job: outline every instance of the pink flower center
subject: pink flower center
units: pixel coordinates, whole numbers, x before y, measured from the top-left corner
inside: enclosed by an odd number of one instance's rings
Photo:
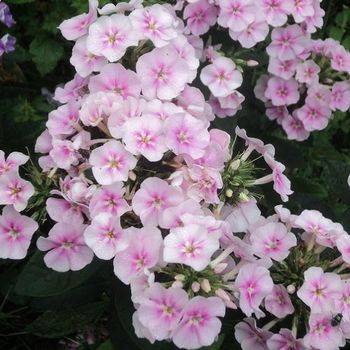
[[[70,249],[72,248],[74,244],[71,242],[64,242],[63,244],[62,242],[62,247],[65,249]]]

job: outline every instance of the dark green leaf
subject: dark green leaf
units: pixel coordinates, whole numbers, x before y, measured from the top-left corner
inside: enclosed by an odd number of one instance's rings
[[[110,339],[107,340],[98,347],[97,350],[113,350],[114,348]]]

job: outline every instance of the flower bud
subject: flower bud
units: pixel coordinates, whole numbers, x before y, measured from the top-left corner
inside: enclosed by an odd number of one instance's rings
[[[180,281],[176,281],[172,283],[172,287],[184,288],[183,287],[183,283]]]
[[[183,274],[179,274],[177,275],[173,278],[177,281],[181,281],[182,283],[185,279],[185,276]]]
[[[209,293],[211,290],[210,281],[209,283],[208,279],[203,279],[200,284],[201,288],[204,292]]]
[[[226,197],[231,198],[233,195],[233,191],[231,189],[227,189],[226,192]]]
[[[214,267],[214,272],[218,274],[222,273],[226,268],[228,264],[226,263],[220,263]]]
[[[258,64],[260,63],[255,60],[248,60],[246,64],[247,64],[248,67],[254,67],[260,65]]]
[[[292,284],[291,284],[287,286],[287,292],[290,294],[294,294],[296,290],[295,286]]]
[[[197,282],[193,282],[191,286],[191,288],[194,293],[198,293],[200,289],[200,284]]]

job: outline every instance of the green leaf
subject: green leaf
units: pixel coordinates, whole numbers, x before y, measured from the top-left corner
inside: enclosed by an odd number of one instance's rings
[[[107,340],[98,347],[97,350],[113,350],[114,348],[110,339]]]
[[[343,36],[345,32],[346,31],[342,28],[337,27],[333,26],[329,28],[329,34],[332,38],[336,40],[341,41]]]
[[[31,43],[29,49],[30,54],[33,56],[33,60],[42,76],[52,71],[56,66],[59,60],[63,57],[64,53],[63,47],[56,41],[46,36],[38,35]]]
[[[56,338],[64,336],[83,329],[87,326],[97,321],[104,313],[107,304],[104,302],[97,302],[89,304],[73,309],[69,309],[58,311],[48,311],[40,316],[25,328],[26,331],[45,338]]]
[[[62,294],[66,291],[78,286],[95,274],[101,265],[97,260],[93,262],[80,271],[69,271],[64,273],[60,273],[47,268],[43,261],[43,253],[38,251],[32,257],[24,268],[18,278],[15,289],[16,293],[27,296],[40,297],[45,297]]]

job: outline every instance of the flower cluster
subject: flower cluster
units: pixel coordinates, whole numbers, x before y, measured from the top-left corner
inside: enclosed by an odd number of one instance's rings
[[[2,22],[5,26],[9,28],[13,26],[15,22],[8,6],[5,2],[1,1],[0,2],[0,22]],[[5,53],[11,52],[15,49],[15,45],[16,39],[12,36],[8,34],[4,34],[0,40],[0,57]]]
[[[56,89],[54,97],[61,105],[49,114],[45,130],[36,141],[35,151],[40,154],[38,161],[44,175],[54,183],[46,201],[46,211],[53,224],[48,233],[36,238],[36,247],[44,252],[44,262],[51,269],[61,272],[81,270],[96,258],[108,261],[112,259],[115,276],[130,288],[135,309],[133,323],[136,335],[150,341],[171,340],[178,348],[195,349],[213,344],[222,330],[221,319],[238,308],[247,317],[235,326],[235,336],[243,350],[260,349],[306,349],[333,350],[343,346],[350,337],[349,274],[340,272],[350,268],[350,238],[341,225],[323,217],[320,212],[307,210],[294,216],[285,208],[277,205],[274,216],[264,217],[258,207],[259,187],[270,182],[285,203],[293,192],[284,165],[275,159],[275,147],[249,135],[237,126],[234,141],[226,132],[210,127],[214,118],[234,115],[245,98],[236,90],[242,85],[243,67],[255,64],[241,59],[235,62],[200,37],[216,23],[229,30],[232,38],[248,48],[265,39],[269,25],[282,27],[290,14],[300,24],[274,30],[269,52],[282,52],[275,45],[281,32],[297,31],[300,35],[286,52],[301,55],[305,49],[297,43],[318,24],[322,14],[318,1],[258,1],[261,11],[257,11],[250,0],[189,1],[183,9],[184,3],[144,6],[139,1],[106,5],[99,10],[97,1],[89,0],[89,12],[64,21],[59,27],[65,39],[74,41],[71,62],[77,72],[73,80]],[[5,205],[0,218],[0,257],[18,259],[25,257],[38,223],[22,214],[31,196],[41,194],[39,189],[20,177],[18,168],[29,159],[22,154],[14,152],[7,157],[0,153],[0,205]],[[294,84],[277,76],[269,78],[266,89],[260,84],[257,89],[282,105],[296,104],[299,99],[299,84],[308,77],[299,65]],[[293,92],[284,96],[273,92],[275,84],[282,83]],[[198,81],[211,92],[206,96],[193,83]],[[256,318],[265,325],[257,327]]]

